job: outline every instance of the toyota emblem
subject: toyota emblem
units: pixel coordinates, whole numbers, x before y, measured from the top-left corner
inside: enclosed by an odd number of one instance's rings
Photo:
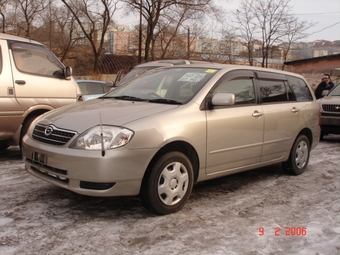
[[[53,126],[48,126],[45,130],[44,132],[45,136],[48,136],[52,134],[54,129],[53,130]]]

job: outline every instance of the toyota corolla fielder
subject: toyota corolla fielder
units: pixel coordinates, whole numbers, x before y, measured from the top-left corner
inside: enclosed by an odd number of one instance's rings
[[[310,88],[302,77],[292,73],[252,67],[214,64],[208,64],[169,67],[148,72],[112,91],[100,98],[54,110],[43,115],[33,122],[23,142],[23,154],[26,162],[25,167],[30,174],[63,188],[82,194],[92,196],[132,196],[139,195],[143,205],[148,209],[159,214],[168,214],[180,210],[189,198],[194,183],[281,162],[285,170],[293,174],[300,174],[305,171],[310,157],[310,152],[318,143],[320,134],[319,119],[319,107]]]

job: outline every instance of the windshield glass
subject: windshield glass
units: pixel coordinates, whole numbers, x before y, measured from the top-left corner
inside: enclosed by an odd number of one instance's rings
[[[148,66],[146,67],[140,67],[131,69],[120,81],[119,83],[122,84],[132,79],[133,79],[143,73],[149,70],[157,68],[157,67]]]
[[[340,84],[339,84],[327,95],[330,96],[340,96]]]
[[[216,69],[212,69],[199,67],[171,67],[169,68],[155,69],[143,74],[136,78],[126,83],[105,95],[103,98],[114,98],[126,100],[145,100],[163,103],[172,103],[177,102],[182,104],[190,101],[193,97],[207,82],[218,70]]]

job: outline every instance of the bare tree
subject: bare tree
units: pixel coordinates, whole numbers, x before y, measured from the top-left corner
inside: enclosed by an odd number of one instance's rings
[[[242,44],[247,48],[248,52],[248,60],[250,65],[253,66],[254,63],[253,52],[254,33],[256,26],[257,25],[253,23],[254,16],[251,10],[252,10],[252,0],[244,0],[246,1],[242,1],[240,6],[240,10],[238,9],[233,13],[236,18],[236,22],[238,26],[238,31],[240,31],[240,36],[243,40]]]
[[[1,24],[1,29],[2,33],[5,33],[6,25],[6,13],[5,11],[9,1],[7,0],[0,0],[0,8]]]
[[[112,17],[117,8],[117,4],[120,0],[85,0],[79,1],[65,0],[61,0],[65,5],[71,12],[78,24],[81,30],[84,34],[90,44],[93,54],[94,59],[93,62],[93,72],[96,73],[98,72],[99,63],[99,59],[102,53],[104,45],[105,37],[108,27],[112,21]]]
[[[80,46],[79,41],[83,41],[85,37],[83,33],[76,29],[76,20],[69,9],[65,6],[58,6],[51,3],[49,6],[49,11],[44,13],[42,16],[44,22],[45,34],[44,32],[45,37],[43,41],[49,41],[49,46],[60,59],[63,63],[68,57],[68,54],[72,51],[74,56]]]
[[[242,36],[248,48],[249,60],[250,65],[253,65],[253,51],[254,53],[253,44],[256,39],[260,44],[261,58],[262,56],[261,65],[263,67],[268,67],[268,62],[273,45],[279,42],[290,33],[292,32],[292,28],[287,30],[287,25],[288,23],[290,28],[296,27],[295,34],[301,34],[309,27],[305,26],[302,26],[291,12],[290,0],[242,0],[240,7],[234,14],[236,18]]]
[[[173,5],[166,9],[162,15],[158,23],[156,29],[158,33],[153,36],[152,51],[152,56],[154,59],[155,45],[159,45],[161,52],[159,56],[161,59],[168,58],[183,58],[186,54],[186,58],[189,59],[190,57],[190,50],[195,37],[195,33],[190,33],[190,27],[193,27],[192,31],[197,31],[194,21],[198,24],[199,23],[203,24],[203,13],[202,8],[190,7],[185,5],[179,6]]]
[[[30,37],[31,35],[31,30],[34,22],[37,17],[38,14],[45,10],[49,3],[47,0],[13,0],[14,5],[15,3],[15,7],[19,12],[19,13],[22,18],[17,24],[17,25],[19,29],[18,34],[23,36]],[[21,32],[19,31],[23,31],[23,35]]]
[[[220,45],[220,49],[219,49],[222,54],[227,57],[227,59],[221,61],[225,63],[233,64],[234,62],[235,55],[238,54],[236,45],[238,44],[236,33],[237,28],[233,27],[230,23],[225,24],[227,25],[222,24],[222,27],[221,32],[222,36]]]
[[[304,21],[299,21],[295,19],[290,22],[286,24],[285,23],[286,36],[280,41],[282,42],[281,47],[282,45],[284,52],[283,51],[283,56],[282,71],[284,68],[284,62],[286,61],[290,51],[292,44],[302,39],[306,38],[310,34],[308,34],[303,31],[306,31],[317,23],[310,22],[312,23],[308,23]]]
[[[152,48],[153,38],[159,31],[155,32],[156,27],[159,22],[160,18],[170,7],[177,8],[195,8],[207,12],[213,9],[216,10],[213,5],[213,0],[190,0],[192,1],[184,0],[121,0],[126,3],[128,7],[128,11],[133,11],[137,13],[141,12],[141,13],[147,24],[147,30],[145,34],[145,53],[144,60],[148,61],[151,54],[152,56]],[[174,27],[178,27],[176,24]],[[179,24],[178,20],[176,23]]]

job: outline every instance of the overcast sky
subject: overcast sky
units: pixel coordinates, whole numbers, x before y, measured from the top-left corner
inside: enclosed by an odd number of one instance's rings
[[[340,0],[324,0],[320,1],[306,0],[290,0],[290,6],[292,6],[292,13],[296,15],[300,21],[317,22],[317,24],[307,32],[312,35],[303,41],[326,40],[332,41],[340,40]],[[215,0],[216,4],[224,7],[226,11],[230,12],[238,8],[240,4],[241,0]],[[129,25],[138,24],[139,20],[139,17],[121,18],[118,13],[113,16],[116,23],[123,25]]]

